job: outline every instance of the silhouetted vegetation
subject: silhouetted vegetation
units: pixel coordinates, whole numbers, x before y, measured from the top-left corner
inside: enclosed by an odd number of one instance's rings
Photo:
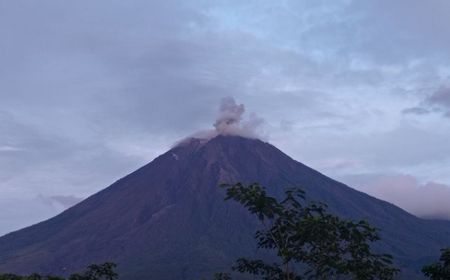
[[[450,248],[445,248],[440,251],[442,252],[440,257],[439,262],[434,263],[423,267],[422,271],[424,275],[430,277],[431,280],[446,280],[450,279]]]
[[[0,280],[113,280],[118,279],[118,274],[115,272],[116,264],[108,262],[100,265],[93,264],[87,267],[87,268],[83,273],[79,274],[73,274],[66,278],[57,276],[49,275],[42,276],[42,275],[35,273],[28,276],[20,276],[12,274],[0,274]]]
[[[372,227],[365,221],[355,222],[343,219],[328,213],[326,204],[310,203],[306,205],[303,191],[296,189],[292,189],[285,192],[285,197],[280,201],[266,194],[265,189],[255,183],[248,186],[239,183],[232,185],[223,185],[227,193],[226,200],[234,200],[240,203],[258,218],[264,228],[256,232],[255,236],[259,248],[273,250],[279,261],[275,263],[269,263],[262,260],[256,260],[244,258],[238,259],[232,268],[235,272],[259,276],[261,279],[282,280],[317,279],[335,279],[342,275],[346,275],[352,279],[367,280],[376,279],[387,280],[392,279],[398,271],[392,264],[392,256],[385,254],[375,254],[369,244],[380,239],[376,229]],[[229,274],[220,273],[215,275],[215,280],[226,280],[231,279]]]

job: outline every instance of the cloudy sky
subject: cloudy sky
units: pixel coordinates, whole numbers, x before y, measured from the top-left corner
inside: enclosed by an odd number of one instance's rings
[[[42,1],[0,0],[0,235],[49,217],[101,189],[167,150],[173,143],[194,132],[212,127],[221,98],[228,96],[245,105],[248,113],[255,113],[264,120],[262,136],[294,158],[354,187],[395,203],[420,216],[450,218],[450,16],[450,2],[446,0],[424,1],[420,0],[326,1],[313,0],[291,1],[100,1]]]

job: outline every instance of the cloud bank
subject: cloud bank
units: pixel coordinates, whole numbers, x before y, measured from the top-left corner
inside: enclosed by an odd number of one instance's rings
[[[450,186],[433,182],[421,183],[414,176],[402,174],[392,174],[388,175],[365,175],[355,176],[346,182],[349,182],[360,190],[380,199],[390,202],[417,216],[425,218],[450,219]]]

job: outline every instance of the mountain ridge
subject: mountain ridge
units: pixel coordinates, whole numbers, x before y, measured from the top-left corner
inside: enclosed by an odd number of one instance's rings
[[[419,265],[430,258],[437,256],[441,247],[450,244],[450,222],[425,220],[418,218],[391,204],[350,188],[291,158],[272,145],[256,139],[219,135],[206,142],[196,139],[178,145],[137,170],[118,180],[110,186],[51,219],[0,237],[0,271],[22,273],[35,271],[59,274],[73,271],[91,262],[110,260],[118,262],[123,279],[144,279],[149,275],[155,275],[159,279],[197,279],[201,276],[210,276],[212,272],[226,269],[235,258],[255,254],[254,232],[259,226],[253,218],[235,203],[223,201],[224,191],[217,187],[221,183],[249,183],[258,182],[267,188],[269,193],[280,196],[286,186],[301,187],[312,200],[326,202],[334,213],[351,219],[366,219],[375,226],[380,228],[383,241],[376,245],[377,249],[389,251],[396,257],[398,264],[406,269],[406,275],[416,275]]]

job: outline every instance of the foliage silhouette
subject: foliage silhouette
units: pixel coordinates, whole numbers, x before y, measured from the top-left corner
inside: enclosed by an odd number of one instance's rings
[[[422,271],[424,275],[430,277],[431,280],[446,280],[450,279],[450,248],[445,248],[440,250],[442,252],[440,257],[439,262],[434,263],[423,267]]]
[[[285,192],[285,196],[281,201],[268,195],[263,187],[256,183],[245,186],[240,183],[232,185],[226,184],[221,186],[226,189],[226,200],[233,200],[240,203],[262,223],[263,229],[256,232],[255,236],[259,248],[274,250],[279,260],[279,263],[268,263],[262,260],[254,260],[243,258],[238,259],[232,268],[234,271],[258,276],[262,279],[271,280],[329,279],[334,279],[344,275],[359,280],[370,280],[374,279],[391,280],[399,270],[392,266],[392,257],[387,254],[377,254],[372,251],[370,244],[380,239],[376,229],[372,227],[365,221],[354,221],[342,219],[327,212],[327,205],[320,203],[313,203],[306,204],[304,192],[298,189],[290,189]],[[216,280],[231,279],[229,274],[216,274]]]
[[[73,274],[68,277],[67,280],[114,280],[118,279],[118,275],[115,271],[116,267],[116,264],[109,262],[98,265],[94,264],[87,267],[86,271],[80,274]],[[42,276],[36,273],[34,273],[28,276],[20,276],[12,274],[0,274],[0,280],[66,280],[66,278],[55,276],[50,275]]]

